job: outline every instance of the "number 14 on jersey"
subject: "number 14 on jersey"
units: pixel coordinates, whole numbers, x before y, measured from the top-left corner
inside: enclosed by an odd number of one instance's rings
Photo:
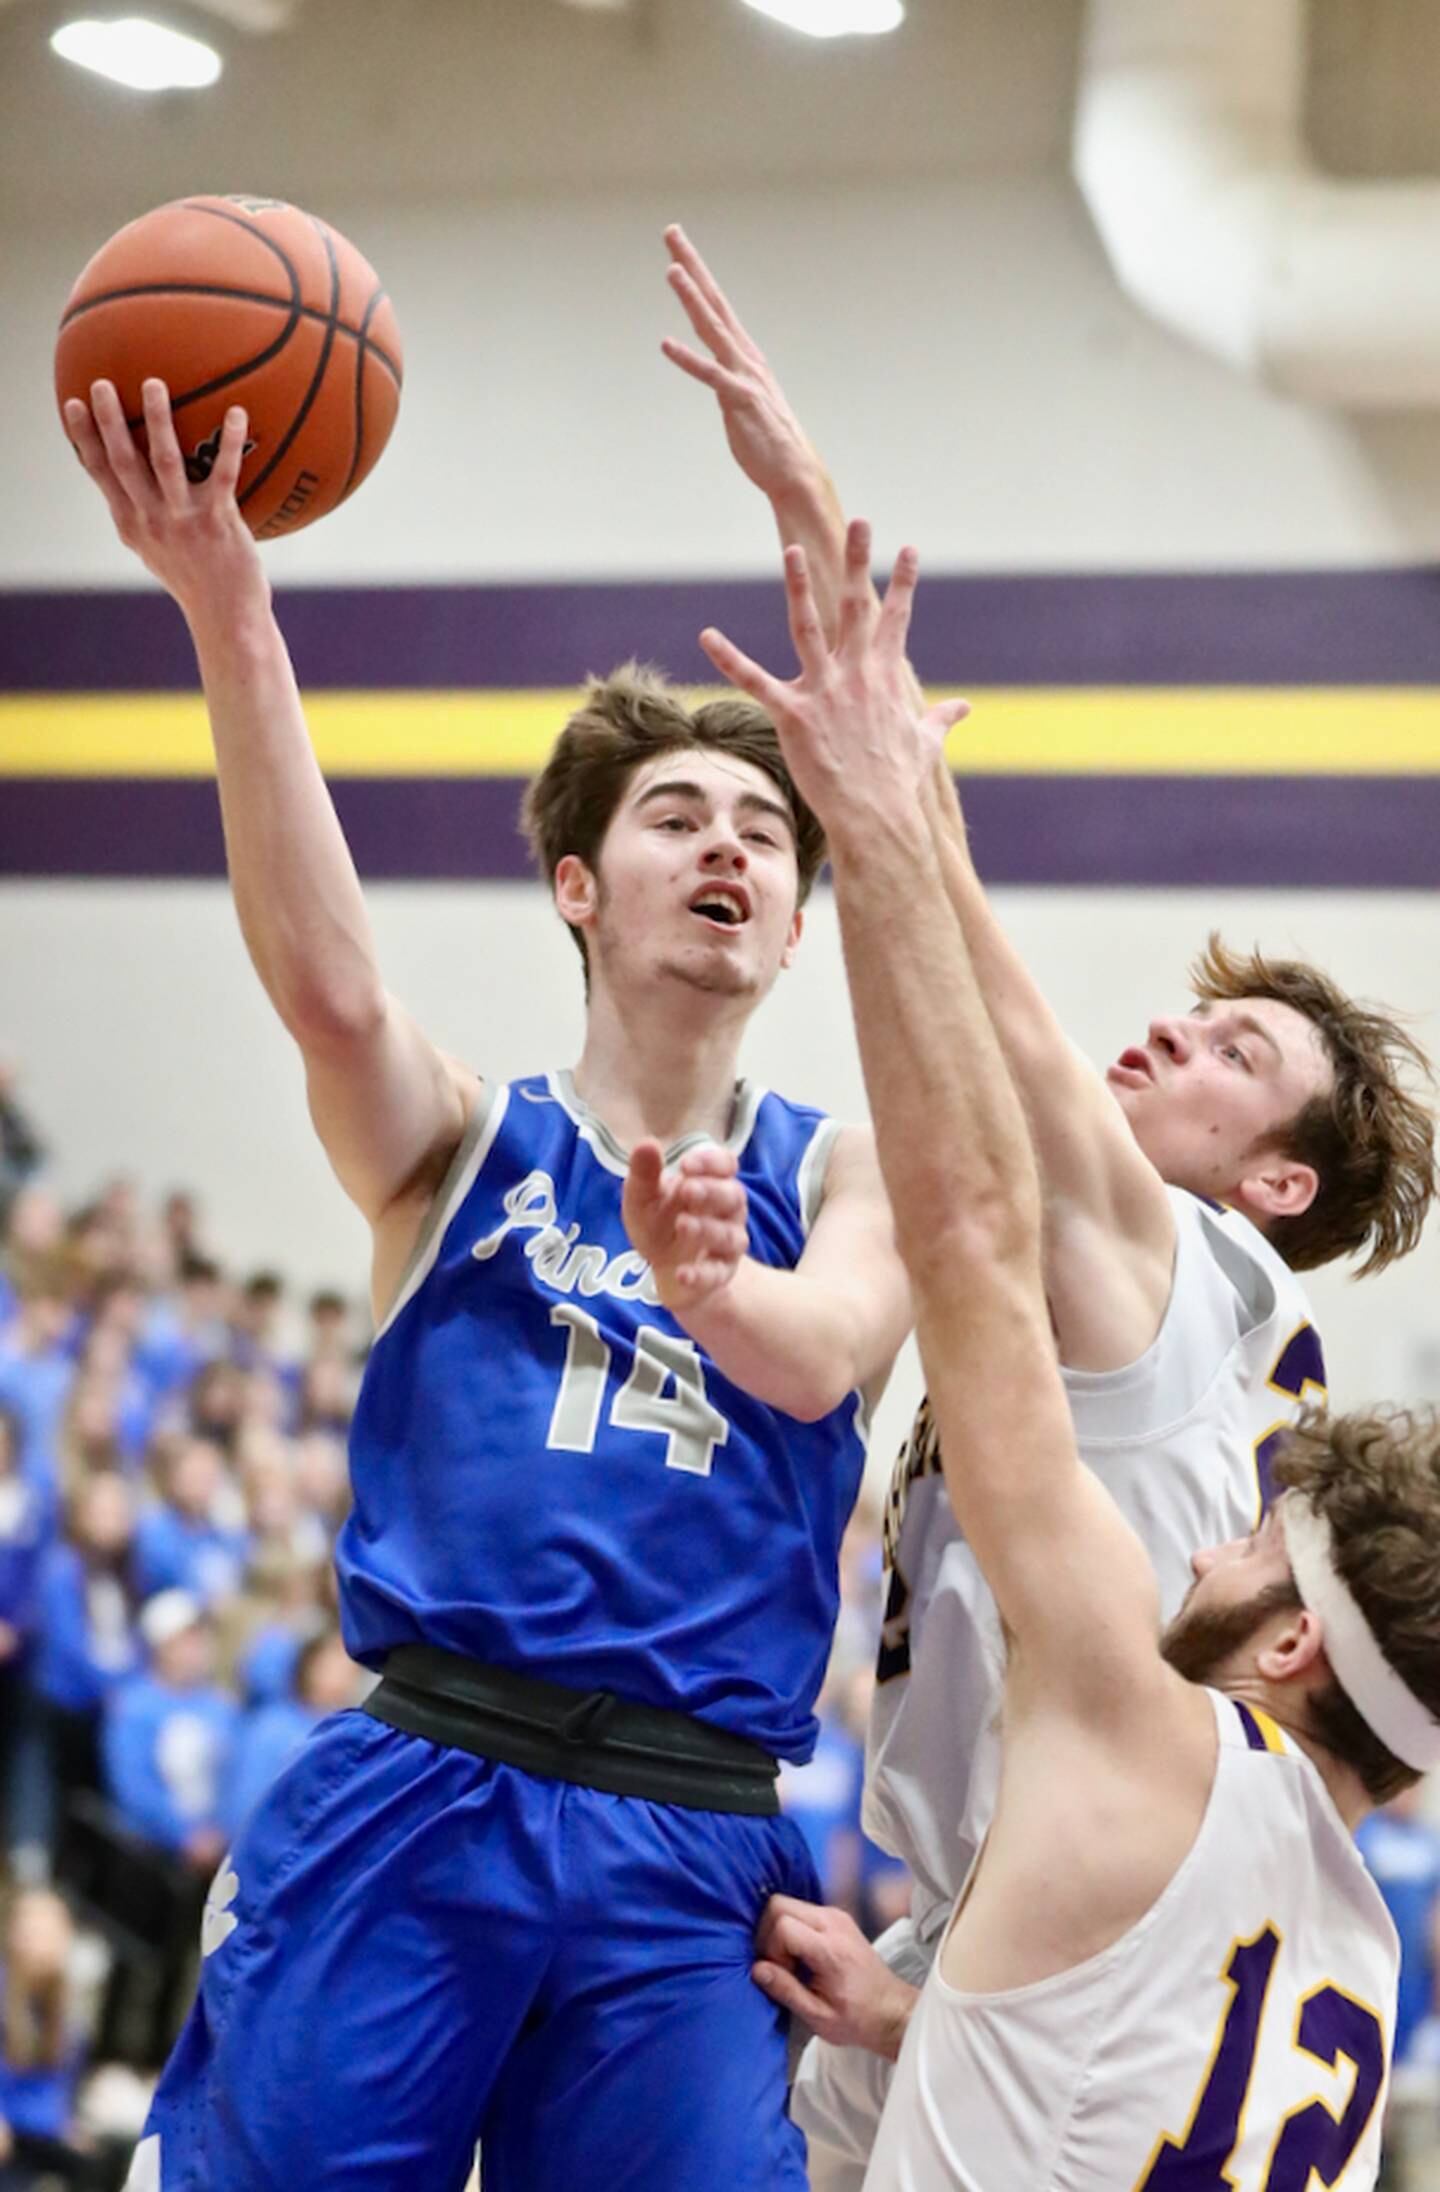
[[[633,1367],[611,1401],[608,1422],[617,1429],[660,1436],[666,1440],[664,1466],[694,1475],[710,1476],[715,1449],[728,1443],[731,1427],[706,1394],[702,1361],[692,1340],[646,1325],[636,1335]],[[571,1303],[554,1306],[550,1322],[566,1332],[565,1362],[546,1440],[552,1450],[592,1454],[612,1373],[613,1352],[593,1316]]]

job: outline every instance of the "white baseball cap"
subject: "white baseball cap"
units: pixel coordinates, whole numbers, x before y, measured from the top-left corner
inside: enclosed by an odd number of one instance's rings
[[[171,1588],[152,1596],[140,1610],[137,1627],[142,1640],[153,1653],[182,1633],[206,1619],[205,1609],[194,1595],[180,1588]]]

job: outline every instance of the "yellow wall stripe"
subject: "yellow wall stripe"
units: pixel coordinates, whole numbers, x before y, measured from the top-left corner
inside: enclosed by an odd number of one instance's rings
[[[951,758],[961,771],[1002,774],[1423,775],[1440,773],[1440,688],[1119,688],[991,688],[971,691],[976,715],[952,737]],[[529,775],[541,764],[576,696],[570,691],[313,692],[305,704],[317,750],[326,771],[340,777]],[[195,695],[169,694],[0,695],[0,777],[184,777],[210,774],[211,760],[203,706]]]

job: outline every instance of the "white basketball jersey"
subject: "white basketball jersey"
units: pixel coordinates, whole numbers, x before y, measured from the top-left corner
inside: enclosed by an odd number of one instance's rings
[[[1158,1901],[1121,1940],[1067,1973],[1002,1994],[960,1994],[932,1969],[906,2035],[865,2183],[865,2192],[1245,2192],[1296,2192],[1323,2184],[1366,2192],[1378,2175],[1382,2105],[1393,2033],[1400,1946],[1384,1904],[1316,1768],[1266,1717],[1212,1691],[1221,1740],[1214,1783],[1199,1837]]]
[[[1268,1500],[1268,1467],[1277,1437],[1307,1402],[1324,1398],[1324,1363],[1303,1292],[1287,1266],[1243,1215],[1171,1188],[1177,1241],[1171,1296],[1158,1337],[1140,1360],[1115,1373],[1063,1372],[1081,1455],[1105,1485],[1151,1555],[1167,1620],[1190,1588],[1192,1552],[1250,1532]],[[917,1884],[916,1915],[922,1934],[944,1920],[993,1816],[999,1769],[998,1711],[1004,1675],[1004,1651],[997,1609],[949,1507],[929,1404],[924,1402],[898,1459],[884,1519],[888,1596],[868,1737],[864,1824],[872,1839],[909,1865]]]

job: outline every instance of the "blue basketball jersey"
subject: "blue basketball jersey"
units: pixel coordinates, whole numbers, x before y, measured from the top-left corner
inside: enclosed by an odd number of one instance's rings
[[[355,1506],[336,1547],[346,1646],[372,1666],[395,1646],[421,1642],[541,1677],[703,1717],[795,1761],[808,1757],[838,1602],[838,1544],[858,1489],[865,1448],[859,1395],[810,1425],[774,1411],[729,1382],[658,1302],[648,1266],[630,1246],[620,1217],[627,1156],[561,1072],[487,1089],[439,1193],[368,1363],[350,1437]],[[747,1193],[750,1255],[772,1268],[794,1267],[819,1204],[836,1126],[820,1114],[740,1083],[729,1137]],[[667,1153],[670,1162],[705,1137],[693,1134]]]

